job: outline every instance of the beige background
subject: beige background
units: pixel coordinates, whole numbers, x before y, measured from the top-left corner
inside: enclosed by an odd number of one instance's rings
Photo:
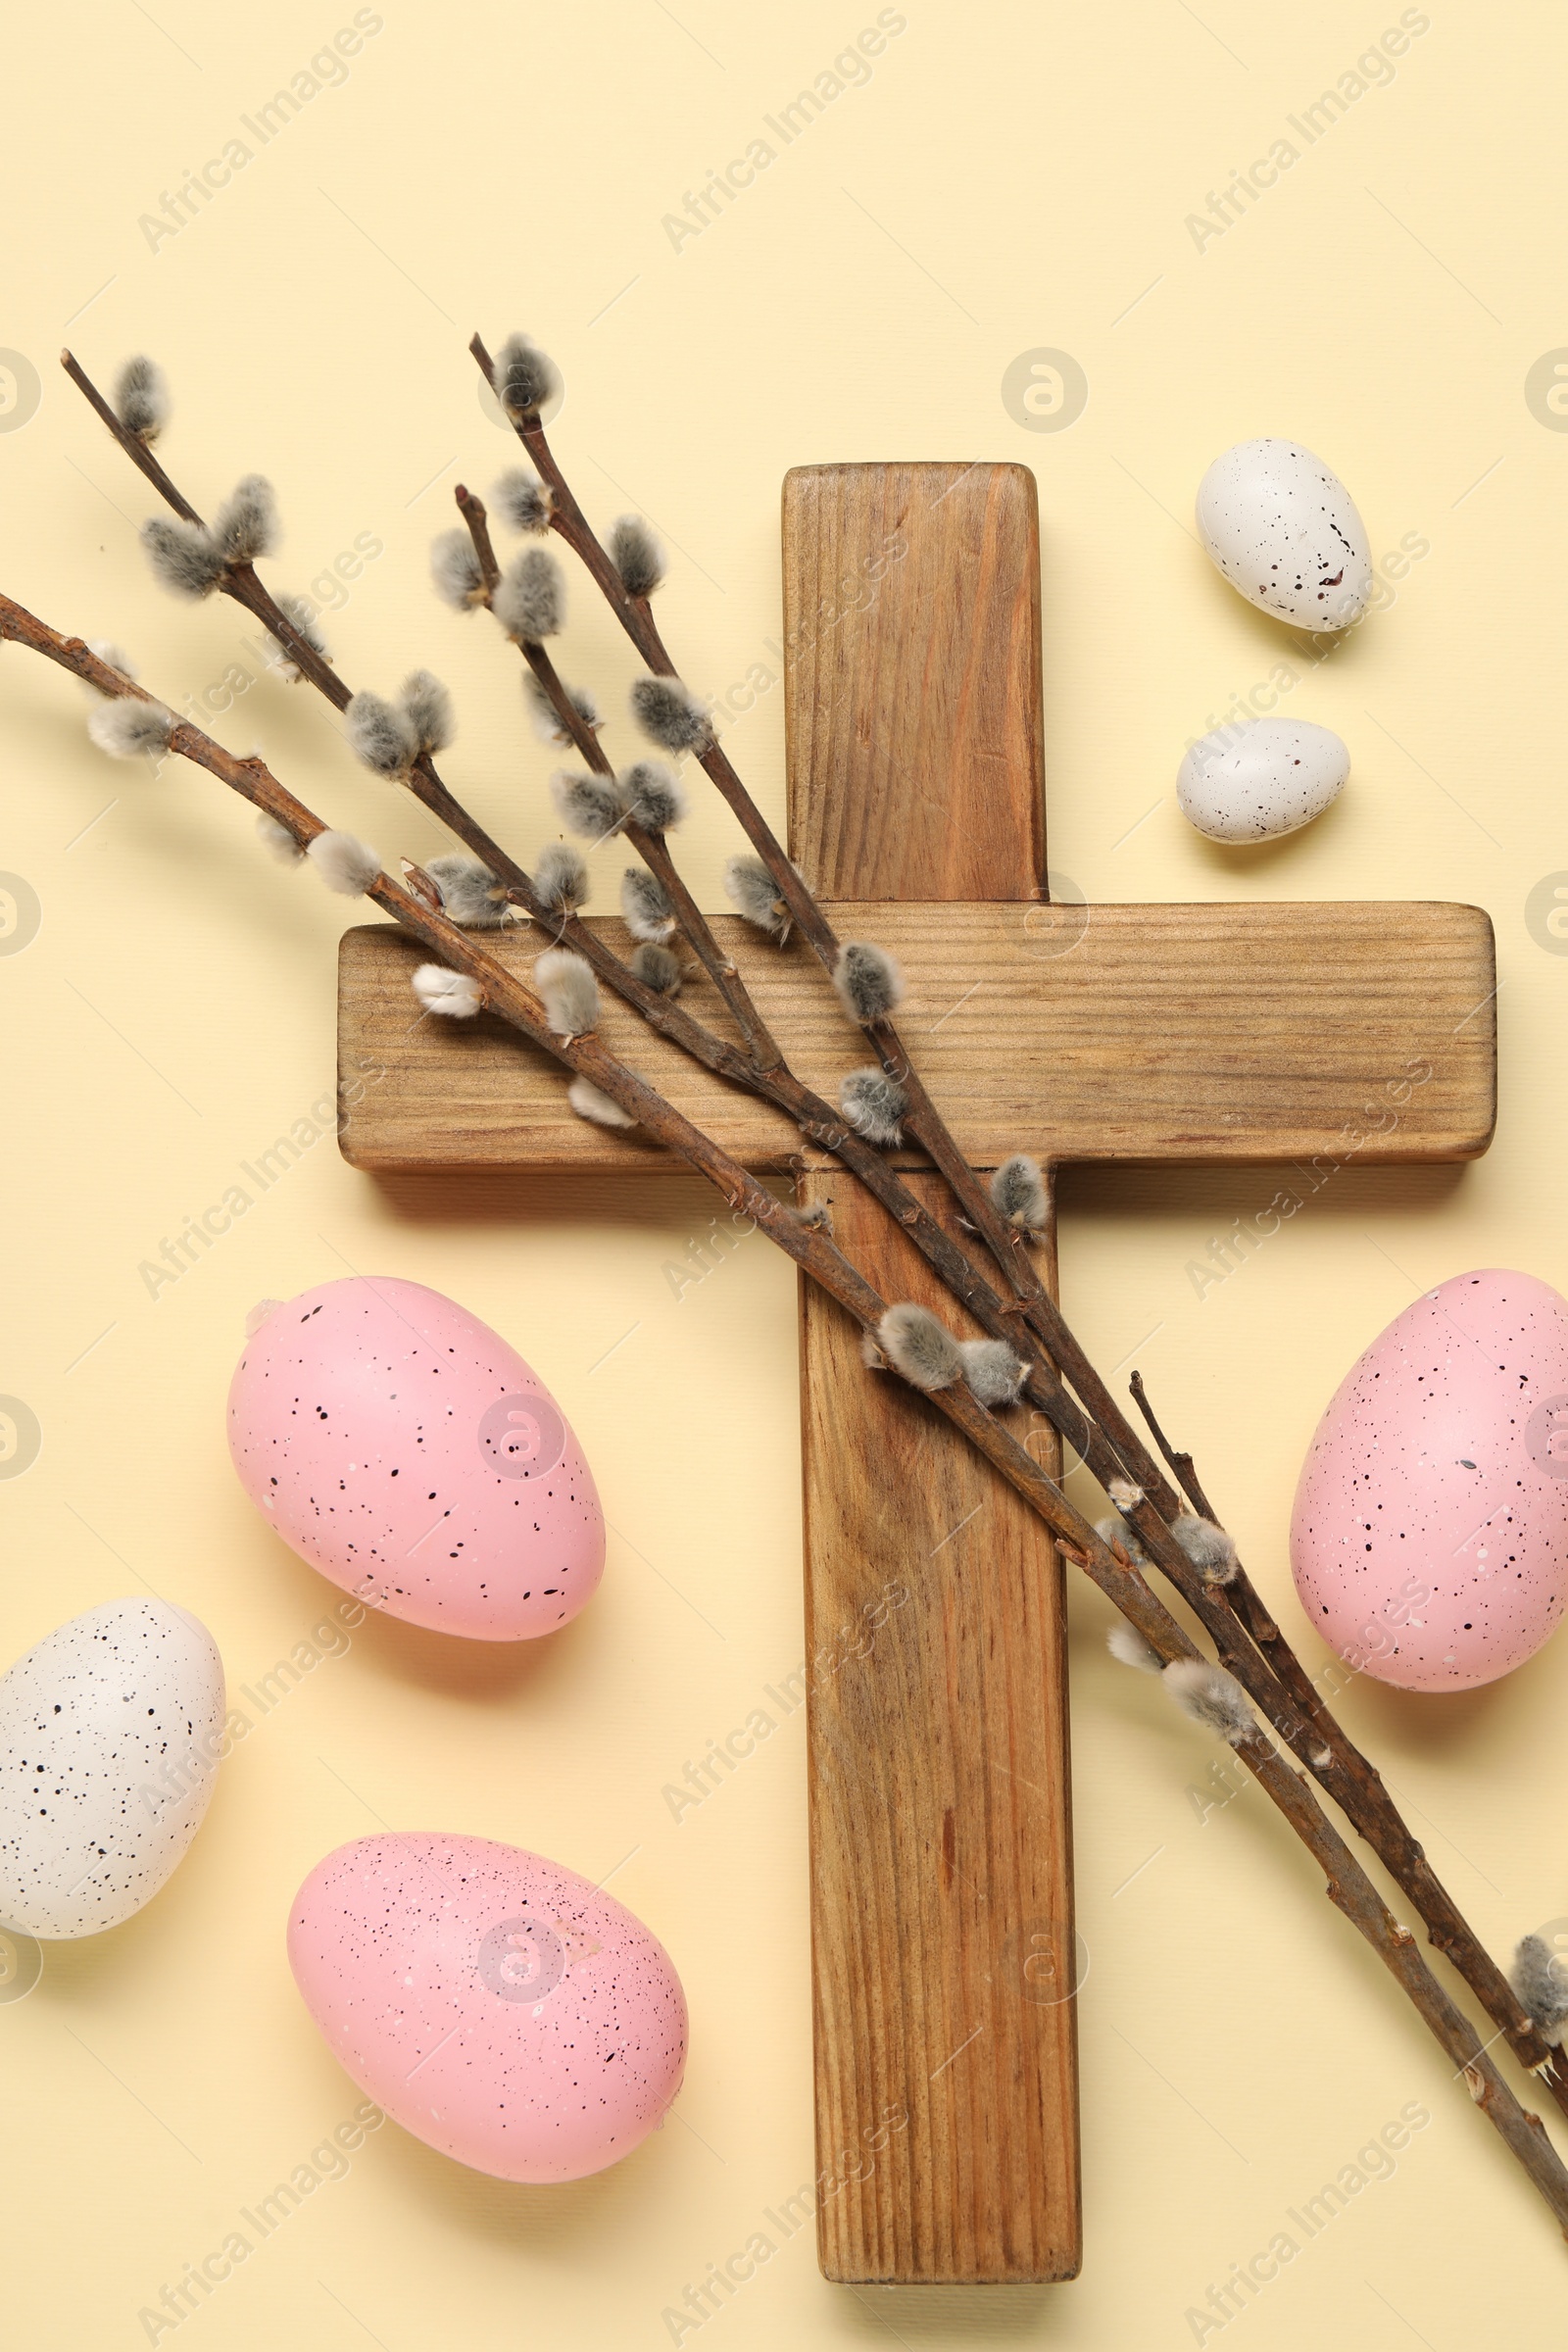
[[[180,609],[150,591],[132,530],[153,503],[54,367],[65,334],[99,375],[144,345],[175,382],[170,463],[202,503],[253,466],[276,480],[288,528],[279,585],[304,585],[364,532],[385,544],[327,627],[347,675],[382,688],[428,660],[460,697],[452,780],[525,853],[547,832],[545,766],[492,634],[432,602],[424,554],[462,473],[484,486],[513,446],[482,414],[465,340],[527,324],[566,370],[557,444],[597,518],[639,504],[679,545],[663,621],[695,683],[722,693],[779,633],[776,491],[791,462],[894,455],[1019,458],[1038,472],[1044,524],[1051,862],[1093,899],[1446,895],[1481,901],[1499,935],[1503,1111],[1495,1151],[1470,1170],[1349,1173],[1201,1301],[1187,1263],[1272,1197],[1270,1174],[1068,1179],[1062,1238],[1066,1304],[1103,1366],[1136,1355],[1294,1628],[1284,1532],[1314,1416],[1358,1349],[1427,1283],[1489,1262],[1568,1283],[1560,1210],[1564,961],[1526,927],[1528,893],[1568,861],[1562,810],[1560,508],[1568,445],[1526,406],[1526,370],[1568,337],[1562,295],[1560,13],[1452,5],[1244,218],[1199,251],[1186,220],[1360,57],[1399,11],[1357,0],[1299,10],[1145,0],[1115,11],[910,1],[887,52],[718,220],[675,251],[661,221],[875,19],[870,6],[640,0],[553,11],[385,0],[383,29],[196,220],[152,250],[138,220],[328,42],[349,9],[103,0],[16,20],[9,54],[12,229],[0,340],[39,370],[42,405],[0,438],[0,581],[59,625],[122,638],[171,700],[220,679],[244,631],[232,606]],[[0,2013],[6,2122],[7,2337],[38,2348],[144,2342],[137,2314],[356,2103],[294,1995],[280,1937],[290,1892],[324,1850],[384,1821],[515,1839],[612,1882],[675,1954],[693,2005],[692,2065],[674,2120],[618,2169],[573,2188],[510,2188],[458,2169],[389,2126],[178,2332],[182,2346],[658,2346],[663,2308],[811,2174],[803,1717],[677,1825],[661,1789],[801,1656],[794,1277],[756,1241],[677,1302],[665,1272],[712,1213],[698,1187],[381,1191],[321,1144],[196,1268],[152,1300],[136,1267],[330,1084],[337,904],[259,858],[244,814],[190,770],[150,780],[88,750],[75,688],[11,652],[0,734],[3,857],[42,901],[38,937],[0,965],[12,1149],[2,1389],[40,1417],[40,1458],[1,1491],[0,1656],[93,1603],[150,1586],[207,1618],[237,1690],[305,1638],[335,1596],[250,1513],[225,1459],[221,1404],[250,1303],[359,1268],[423,1279],[498,1324],[549,1380],[588,1447],[614,1530],[603,1596],[569,1631],[530,1650],[491,1651],[369,1623],[259,1725],[231,1761],[190,1859],[149,1911],[111,1936],[49,1951],[38,1989]],[[700,2334],[702,2345],[1183,2345],[1192,2306],[1410,2100],[1433,2121],[1225,2334],[1270,2348],[1469,2347],[1560,2308],[1564,2249],[1425,2037],[1251,1795],[1199,1818],[1212,1751],[1104,1659],[1101,1604],[1073,1594],[1087,2225],[1084,2278],[1058,2290],[910,2295],[828,2288],[804,2230]],[[1283,706],[1345,733],[1355,769],[1343,801],[1305,836],[1245,855],[1206,845],[1177,815],[1170,786],[1184,742],[1286,657],[1280,633],[1211,572],[1186,527],[1200,473],[1234,439],[1294,434],[1342,471],[1383,555],[1411,533],[1430,543],[1388,606]],[[1345,1702],[1482,1929],[1497,1944],[1568,1909],[1556,1746],[1568,1671],[1561,1642],[1497,1689],[1441,1702],[1360,1688]],[[323,706],[264,681],[215,726],[391,855],[437,848],[427,822],[354,767]],[[1023,430],[1000,395],[1008,364],[1038,346],[1075,356],[1091,397],[1068,430]],[[727,739],[765,806],[782,812],[782,698],[766,693]],[[629,673],[619,639],[579,595],[567,664],[617,703]],[[690,848],[709,904],[733,834],[704,806]]]

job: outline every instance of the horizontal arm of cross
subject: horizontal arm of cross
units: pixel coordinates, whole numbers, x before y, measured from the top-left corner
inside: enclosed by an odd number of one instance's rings
[[[1480,908],[1438,903],[1051,906],[1018,902],[841,905],[828,909],[840,936],[876,938],[902,961],[908,989],[900,1029],[971,1163],[987,1167],[1023,1149],[1050,1162],[1270,1162],[1350,1153],[1362,1163],[1467,1159],[1488,1148],[1495,1112],[1494,968],[1491,921]],[[365,1170],[637,1171],[665,1163],[657,1148],[583,1122],[568,1107],[558,1068],[497,1026],[414,1020],[410,976],[418,953],[391,926],[352,930],[343,941],[340,993],[346,1156]],[[842,1074],[867,1056],[804,944],[777,952],[733,918],[714,924],[804,1081],[834,1102]],[[800,1156],[800,1137],[784,1115],[703,1071],[607,994],[603,1037],[723,1148],[756,1169],[780,1169]],[[499,951],[525,966],[542,943],[522,931]],[[706,983],[689,991],[689,1009],[721,1025]],[[602,926],[623,954],[631,946],[617,921]]]

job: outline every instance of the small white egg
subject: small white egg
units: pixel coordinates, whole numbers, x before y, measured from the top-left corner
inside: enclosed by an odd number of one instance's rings
[[[104,1604],[56,1628],[0,1678],[0,1923],[39,1938],[75,1938],[120,1925],[161,1889],[193,1839],[213,1793],[225,1725],[223,1671],[219,1651],[207,1629],[190,1613],[160,1600],[131,1598]]]
[[[1348,629],[1360,618],[1372,594],[1373,576],[1366,531],[1352,500],[1338,476],[1313,453],[1291,441],[1268,437],[1234,445],[1212,464],[1200,485],[1195,509],[1199,531],[1207,553],[1228,581],[1255,607],[1318,633]]]
[[[1322,813],[1338,796],[1349,775],[1348,748],[1335,732],[1310,722],[1266,715],[1242,726],[1222,727],[1195,742],[1180,764],[1176,792],[1183,813],[1202,834],[1227,843],[1247,843],[1276,838],[1298,830]]]

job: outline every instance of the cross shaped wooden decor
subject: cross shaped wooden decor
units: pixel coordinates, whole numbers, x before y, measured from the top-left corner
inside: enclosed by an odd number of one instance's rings
[[[901,1024],[935,1100],[977,1167],[1025,1149],[1046,1161],[1456,1160],[1487,1149],[1495,1106],[1493,937],[1481,909],[1432,903],[1050,906],[1045,896],[1038,536],[1033,476],[1018,466],[894,464],[798,468],[783,493],[790,847],[843,937],[873,937],[901,958],[909,990]],[[855,1333],[829,1301],[804,1297],[802,1350],[819,2258],[831,2279],[910,2283],[1053,2280],[1072,2276],[1080,2260],[1073,1929],[1061,1574],[1041,1525],[910,1390],[864,1373]],[[366,1170],[640,1170],[667,1165],[660,1152],[574,1118],[558,1069],[500,1028],[410,1019],[409,972],[421,952],[389,927],[349,931],[340,963],[340,1063],[356,1103],[342,1139],[350,1162]],[[737,921],[716,922],[803,1080],[830,1098],[866,1052],[804,946],[778,955]],[[606,1042],[754,1169],[799,1168],[800,1139],[781,1116],[698,1070],[607,995]],[[940,1300],[924,1263],[849,1181],[812,1171],[802,1189],[834,1198],[839,1238],[886,1296]],[[540,945],[524,931],[499,951],[525,964]],[[935,1178],[915,1179],[945,1216]],[[1054,1234],[1041,1252],[1054,1287]]]

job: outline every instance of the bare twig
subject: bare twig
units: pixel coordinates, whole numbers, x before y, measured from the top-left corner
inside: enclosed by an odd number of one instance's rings
[[[487,600],[492,596],[500,578],[500,570],[489,532],[487,510],[478,496],[460,483],[454,493],[460,513],[469,531]]]
[[[1135,1369],[1130,1377],[1129,1388],[1148,1425],[1159,1451],[1195,1511],[1203,1517],[1214,1520],[1214,1512],[1197,1477],[1192,1454],[1174,1450],[1154,1415],[1147,1396],[1141,1372]]]

